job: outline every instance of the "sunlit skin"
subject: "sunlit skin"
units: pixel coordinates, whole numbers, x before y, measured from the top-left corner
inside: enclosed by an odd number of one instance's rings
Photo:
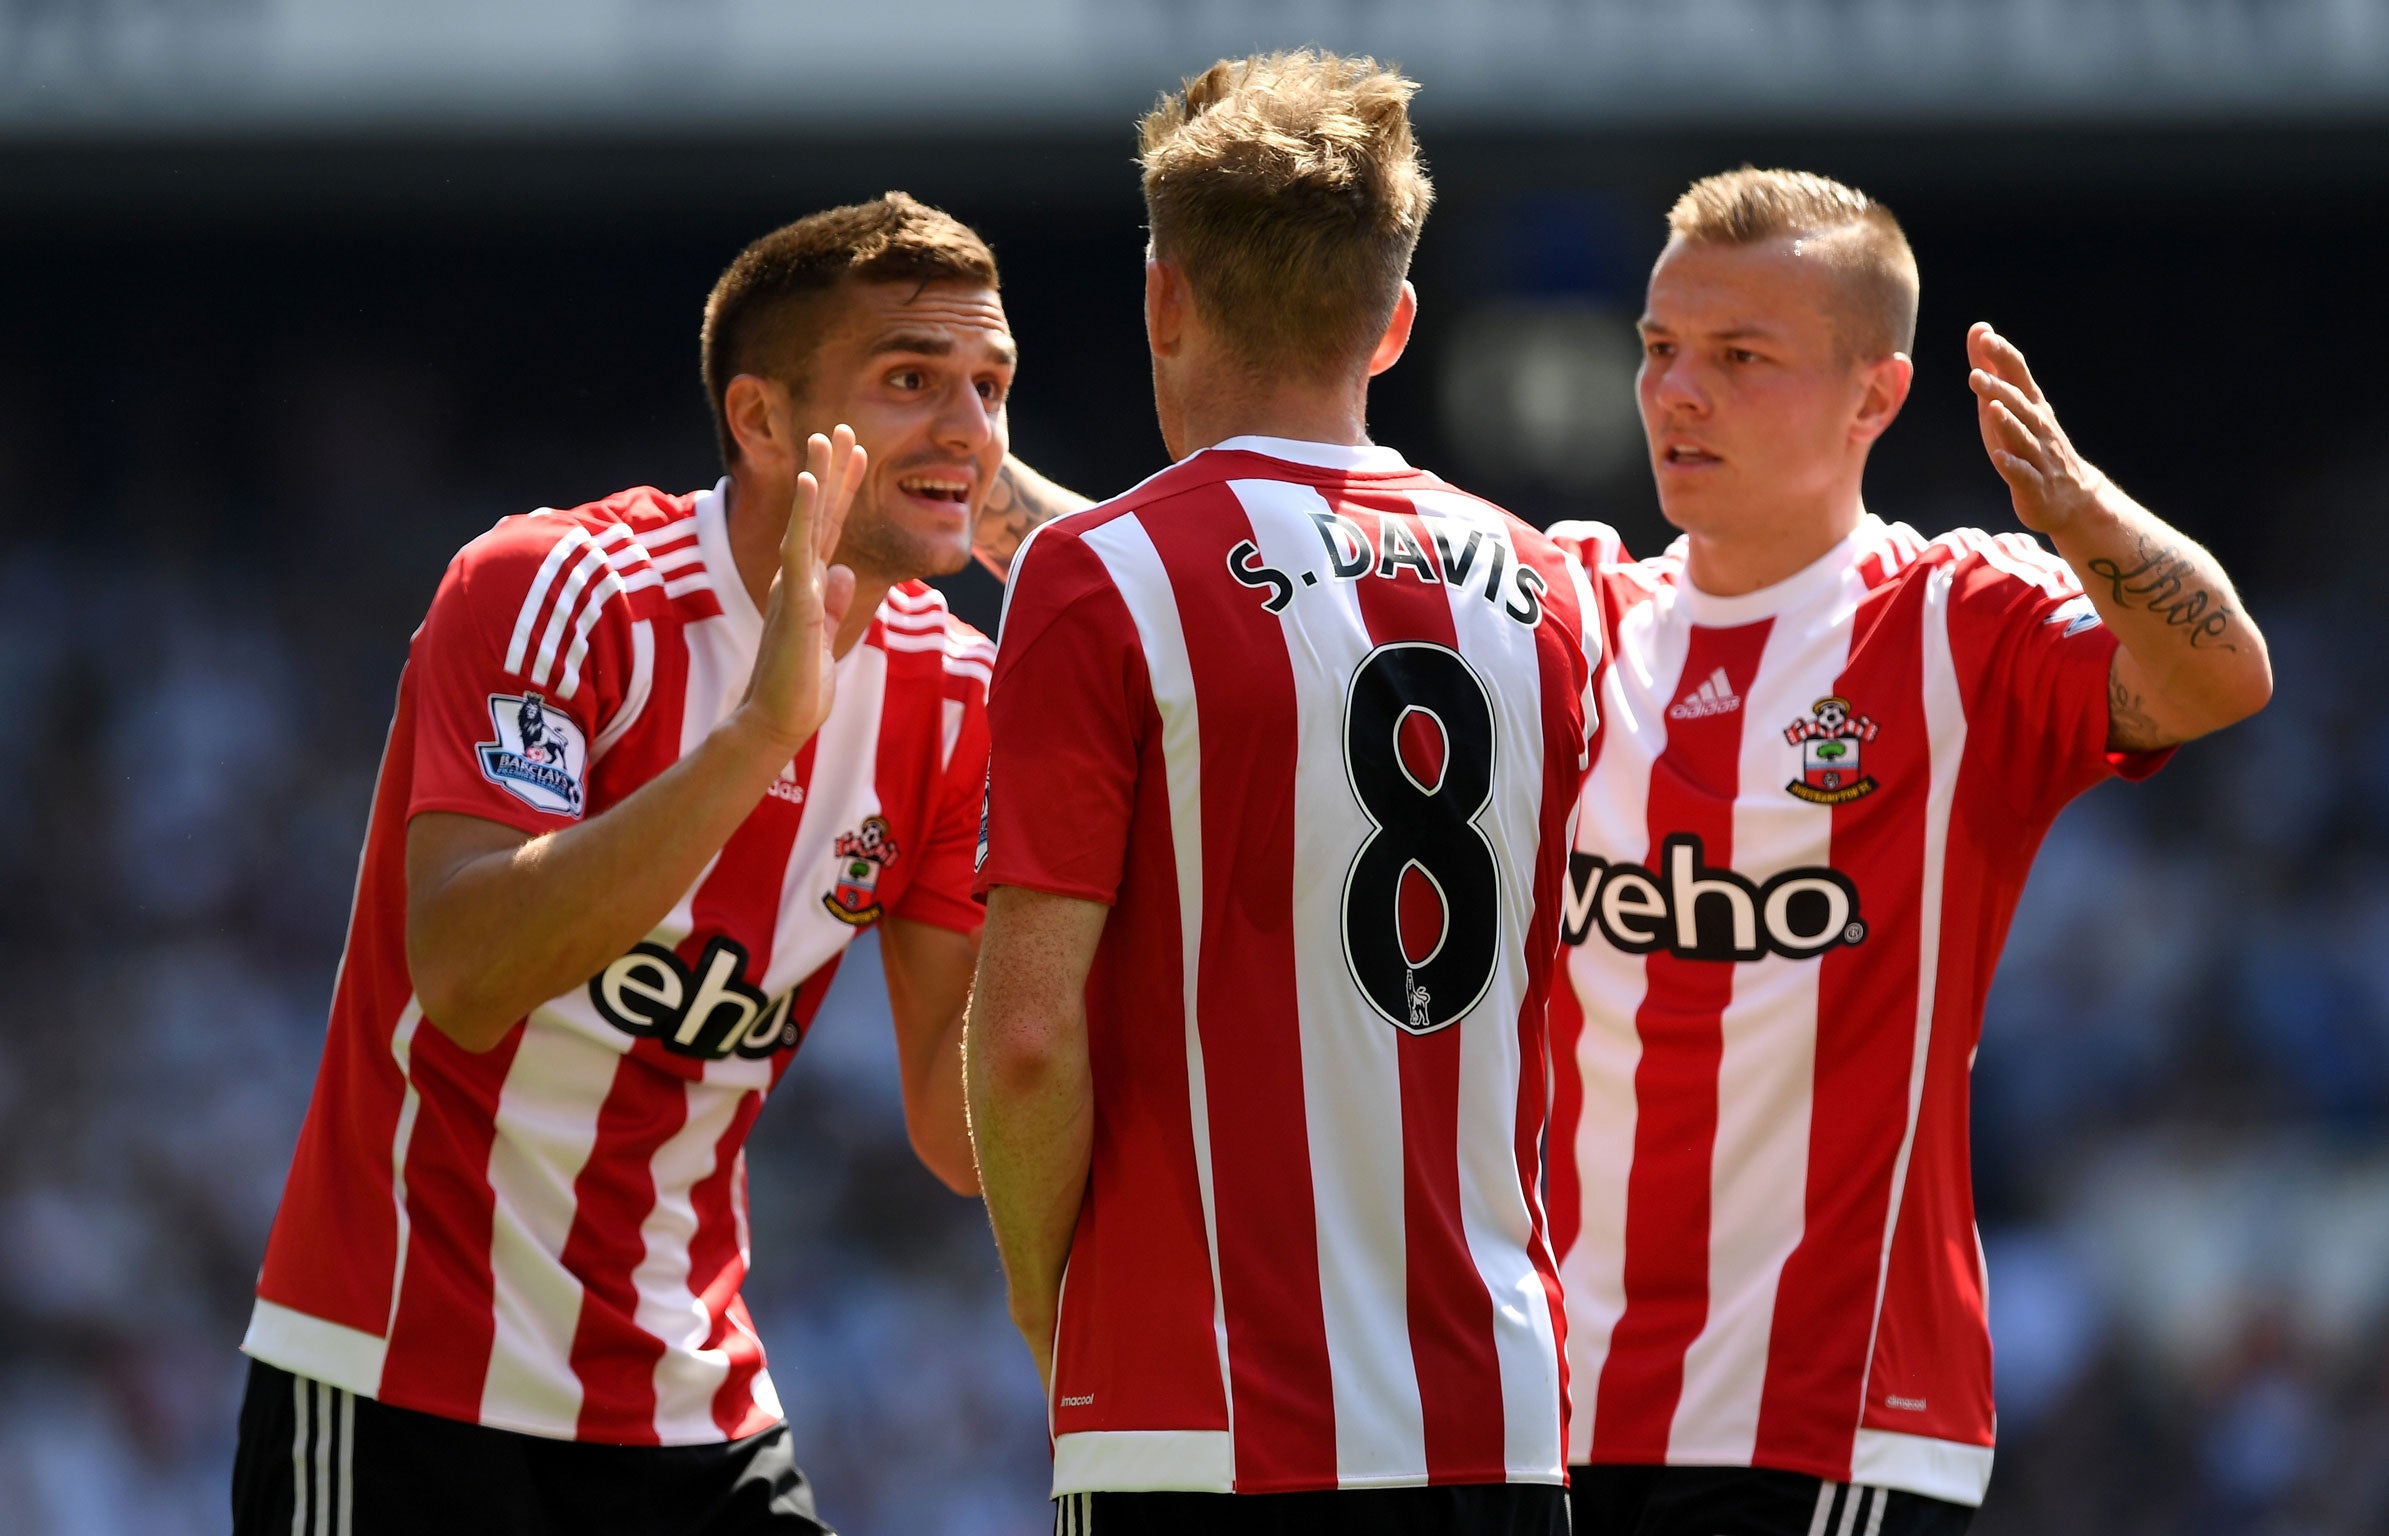
[[[1155,255],[1146,266],[1146,316],[1157,416],[1166,447],[1173,461],[1235,436],[1259,435],[1338,444],[1364,444],[1368,381],[1392,368],[1405,351],[1415,320],[1418,300],[1413,286],[1405,280],[1387,324],[1363,366],[1323,378],[1273,371],[1258,377],[1239,355],[1232,340],[1208,321],[1183,270],[1173,261]]]
[[[1018,355],[997,291],[968,283],[863,282],[848,285],[806,371],[801,397],[773,378],[741,374],[725,391],[725,411],[741,452],[733,469],[728,535],[742,578],[761,607],[779,565],[779,543],[808,437],[845,422],[868,457],[864,480],[849,514],[834,559],[854,572],[856,589],[835,643],[841,655],[859,639],[888,588],[902,580],[952,573],[969,561],[973,528],[1008,449],[1007,403]]]
[[[1687,576],[1702,591],[1736,596],[1782,581],[1823,555],[1853,530],[1862,514],[1861,483],[1868,453],[1906,401],[1914,370],[1907,355],[1853,356],[1835,322],[1843,297],[1832,271],[1791,237],[1744,246],[1670,242],[1652,272],[1643,319],[1638,399],[1663,514],[1689,537]]]

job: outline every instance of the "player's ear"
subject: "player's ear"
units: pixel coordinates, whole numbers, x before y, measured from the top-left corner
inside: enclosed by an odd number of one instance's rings
[[[724,392],[724,415],[742,462],[766,473],[781,473],[792,480],[804,448],[795,430],[786,386],[754,374],[739,374],[730,381]]]
[[[1852,427],[1853,438],[1863,444],[1870,444],[1892,424],[1908,397],[1912,385],[1914,365],[1907,353],[1893,353],[1862,365],[1864,389]]]
[[[1173,356],[1182,346],[1187,323],[1191,313],[1191,294],[1183,272],[1173,264],[1153,255],[1145,265],[1145,310],[1150,350],[1157,356]]]
[[[1410,338],[1417,314],[1417,296],[1412,284],[1406,279],[1402,284],[1393,312],[1371,355],[1368,373],[1373,378],[1389,369],[1402,357]]]

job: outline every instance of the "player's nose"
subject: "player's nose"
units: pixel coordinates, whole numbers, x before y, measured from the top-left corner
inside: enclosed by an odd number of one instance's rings
[[[1705,411],[1707,399],[1690,360],[1681,356],[1662,361],[1650,376],[1648,385],[1656,402],[1664,408]]]
[[[963,389],[952,392],[936,419],[935,428],[940,445],[975,455],[993,442],[999,429],[997,417],[975,390]]]

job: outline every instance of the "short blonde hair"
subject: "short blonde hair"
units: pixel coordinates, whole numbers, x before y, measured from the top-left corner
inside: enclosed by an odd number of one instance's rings
[[[1913,349],[1920,286],[1918,266],[1904,233],[1888,209],[1855,188],[1810,172],[1744,167],[1697,181],[1680,197],[1667,216],[1671,234],[1690,243],[1746,246],[1785,237],[1795,237],[1802,252],[1820,259],[1839,279],[1845,300],[1836,324],[1844,347],[1852,356],[1872,358]]]
[[[1374,61],[1306,50],[1221,61],[1163,98],[1141,124],[1141,163],[1153,253],[1180,266],[1206,318],[1255,368],[1331,377],[1365,361],[1391,318],[1433,195],[1406,113],[1417,84]]]

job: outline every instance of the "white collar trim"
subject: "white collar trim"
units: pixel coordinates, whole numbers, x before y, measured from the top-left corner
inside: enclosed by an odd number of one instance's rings
[[[1413,469],[1398,451],[1384,446],[1334,444],[1257,435],[1243,435],[1224,440],[1203,451],[1244,451],[1319,468],[1372,473],[1403,473]]]

